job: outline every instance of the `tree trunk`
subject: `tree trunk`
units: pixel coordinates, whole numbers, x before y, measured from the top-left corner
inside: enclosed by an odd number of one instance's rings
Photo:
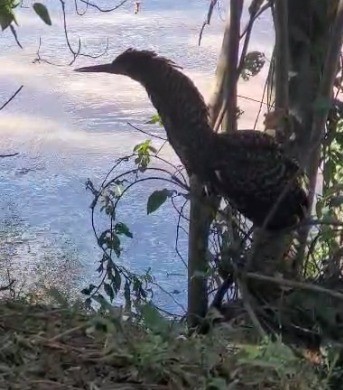
[[[208,241],[211,224],[220,203],[220,197],[212,197],[203,202],[204,193],[203,188],[195,176],[190,179],[191,191],[190,220],[189,231],[188,264],[188,326],[192,328],[198,325],[201,320],[206,314],[208,306],[207,279],[206,274],[208,268]],[[234,131],[236,120],[232,120],[236,113],[236,91],[235,87],[237,79],[238,48],[240,29],[240,21],[243,5],[243,0],[236,0],[230,2],[230,14],[225,29],[222,47],[216,71],[216,78],[215,87],[209,105],[210,125],[215,128],[219,116],[227,110],[226,121],[226,126],[221,129],[224,131]]]
[[[323,75],[323,71],[327,53],[328,42],[332,40],[330,27],[333,21],[332,0],[323,0],[319,2],[315,0],[276,0],[274,11],[274,17],[276,34],[275,55],[274,61],[275,67],[273,96],[275,97],[276,109],[283,109],[289,116],[290,127],[277,128],[276,135],[279,142],[284,143],[286,151],[300,162],[301,166],[308,174],[310,181],[310,195],[312,203],[314,193],[321,145],[320,141],[313,145],[312,131],[316,114],[316,104],[318,97],[329,97],[318,93]],[[304,227],[297,232],[299,241],[298,256],[291,261],[286,255],[295,236],[283,234],[272,234],[259,231],[255,236],[254,259],[251,263],[249,271],[258,271],[271,274],[281,273],[286,277],[296,277],[300,276],[309,228]],[[271,293],[265,283],[254,283],[254,291],[259,291],[267,301]],[[322,135],[328,110],[321,108],[320,114],[322,121],[320,125]]]

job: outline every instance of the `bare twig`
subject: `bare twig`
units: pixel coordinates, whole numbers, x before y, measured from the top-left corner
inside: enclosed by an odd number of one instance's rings
[[[206,18],[202,25],[199,33],[198,44],[200,47],[204,30],[207,24],[209,26],[212,18],[214,8],[217,3],[218,0],[211,0],[207,14]]]
[[[220,110],[213,129],[217,132],[226,112],[226,131],[232,131],[236,130],[237,124],[236,116],[237,102],[237,83],[239,75],[238,70],[239,43],[240,39],[240,23],[243,6],[243,0],[230,1],[230,24],[229,29],[225,31],[223,46],[227,44],[227,50],[224,54],[228,57],[225,60],[225,71],[221,83],[222,84],[221,89],[223,93],[223,99]]]
[[[251,272],[245,273],[246,278],[273,283],[278,285],[283,286],[291,287],[304,290],[325,294],[338,299],[343,300],[343,295],[342,293],[309,283],[294,281],[294,280],[279,278]]]
[[[15,282],[15,280],[11,280],[8,285],[4,286],[0,286],[0,291],[3,291],[10,290]]]
[[[253,0],[252,4],[250,7],[250,18],[246,27],[240,38],[241,39],[245,36],[246,36],[244,42],[240,60],[238,68],[238,78],[241,73],[243,68],[245,59],[247,52],[254,23],[257,18],[270,7],[269,3],[265,4],[260,10],[257,5],[254,8],[253,4],[258,4],[261,1],[257,0]]]
[[[259,106],[258,113],[257,113],[253,128],[255,130],[256,130],[258,121],[262,111],[262,106],[265,105],[266,105],[268,109],[269,105],[269,104],[264,102],[264,99],[267,91],[268,85],[268,83],[266,79],[264,86],[262,94],[262,97]]]
[[[16,156],[20,153],[13,153],[11,154],[2,154],[1,153],[0,158],[4,158]]]
[[[77,49],[75,50],[72,45],[69,36],[68,28],[66,11],[65,6],[65,0],[59,0],[61,5],[63,18],[63,26],[64,34],[66,42],[68,49],[72,55],[72,60],[67,64],[70,66],[75,62],[78,57],[85,57],[95,59],[99,58],[106,54],[108,49],[108,38],[107,40],[105,49],[99,54],[94,55],[85,53],[82,52],[82,46],[80,37],[78,40]],[[39,46],[37,52],[37,58],[32,62],[44,62],[56,66],[64,66],[64,64],[58,64],[54,63],[42,58],[40,54],[41,44],[41,37],[40,39]],[[84,15],[79,13],[78,9],[76,7],[76,12],[80,15]],[[76,4],[77,7],[77,3]]]
[[[78,4],[78,0],[74,0],[74,4],[76,12],[79,16],[81,16],[85,15],[88,9],[88,4],[86,4],[86,7],[84,11],[80,11],[79,8]]]
[[[118,4],[115,6],[111,8],[103,8],[94,3],[90,2],[86,0],[78,0],[82,3],[86,4],[86,5],[94,8],[103,13],[106,13],[111,12],[116,10],[129,1],[127,0],[123,0]]]
[[[9,26],[9,27],[11,31],[18,46],[22,49],[23,49],[23,48],[20,42],[19,41],[16,30],[15,29],[11,23]]]
[[[38,48],[36,52],[36,58],[31,62],[35,63],[39,63],[43,62],[49,64],[49,65],[58,66],[64,66],[64,64],[58,64],[50,61],[46,59],[41,57],[40,52],[42,44],[42,40],[40,36],[39,41],[39,43]]]
[[[230,274],[229,278],[228,276],[219,287],[217,290],[212,302],[211,306],[216,308],[218,309],[221,307],[223,299],[225,295],[229,289],[233,284],[233,278]]]
[[[248,291],[245,280],[245,275],[244,275],[243,279],[237,278],[237,283],[240,291],[241,291],[243,303],[246,310],[255,328],[258,332],[261,338],[263,338],[267,335],[260,323],[255,313],[251,303],[249,291]]]
[[[4,109],[13,99],[17,96],[24,86],[22,86],[24,85],[20,86],[12,96],[4,103],[2,104],[4,105],[0,106],[0,111]]]
[[[275,87],[276,91],[275,102],[275,107],[288,111],[289,101],[288,87],[289,65],[288,32],[288,9],[287,0],[279,0],[275,2],[275,9],[272,8],[274,17],[275,35],[275,45],[276,49],[275,56],[275,70],[276,76]]]
[[[167,141],[167,139],[165,138],[151,133],[143,130],[135,126],[129,122],[127,122],[128,125],[137,131],[149,136],[150,137],[151,137],[165,141]]]
[[[181,260],[187,270],[187,264],[184,258],[181,254],[179,250],[178,244],[179,242],[179,238],[181,227],[181,219],[183,215],[183,211],[185,207],[188,202],[188,200],[186,200],[182,206],[180,212],[178,216],[178,220],[176,229],[175,246],[175,250],[177,254]]]
[[[252,3],[249,8],[250,14],[250,18],[240,37],[241,38],[242,38],[251,31],[251,28],[254,23],[267,9],[271,7],[271,1],[269,1],[264,5],[261,7],[260,5],[261,1],[259,0],[253,0]]]

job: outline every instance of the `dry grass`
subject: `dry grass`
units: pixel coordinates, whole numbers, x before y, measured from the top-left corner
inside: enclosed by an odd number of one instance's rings
[[[235,338],[241,338],[243,333],[224,327],[218,327],[214,334],[206,336],[176,337],[178,330],[149,331],[141,325],[135,325],[119,318],[113,318],[87,313],[71,308],[55,308],[44,305],[35,305],[22,301],[1,301],[0,306],[0,389],[38,389],[59,390],[86,389],[90,390],[129,389],[268,389],[282,390],[325,389],[324,385],[318,379],[313,368],[307,363],[294,357],[290,350],[279,343],[268,343],[261,347],[247,346],[233,347]]]

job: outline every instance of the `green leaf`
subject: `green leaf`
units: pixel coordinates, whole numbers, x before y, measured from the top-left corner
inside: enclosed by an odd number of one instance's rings
[[[111,302],[113,301],[114,297],[114,291],[111,285],[107,283],[104,283],[104,289],[105,293],[109,296]]]
[[[0,7],[0,24],[2,31],[9,27],[12,22],[15,21],[14,15],[10,11],[6,10],[2,10]]]
[[[121,222],[120,222],[115,225],[115,233],[120,235],[124,235],[130,238],[133,238],[133,234],[132,233],[129,229],[127,225]]]
[[[92,302],[91,298],[87,298],[84,303],[86,308],[87,309],[91,309],[91,302]]]
[[[192,274],[191,279],[197,279],[195,278],[201,279],[206,278],[204,277],[208,276],[208,272],[198,271],[194,271],[193,276]]]
[[[213,390],[224,390],[228,388],[228,385],[225,379],[223,378],[217,377],[219,378],[210,378],[208,385],[207,383],[207,388]]]
[[[140,311],[145,326],[156,334],[166,334],[170,327],[168,322],[160,313],[157,309],[152,303],[149,302],[140,306]]]
[[[124,292],[125,306],[127,310],[131,310],[132,305],[131,298],[130,284],[128,280],[125,281]]]
[[[152,141],[148,139],[148,140],[143,141],[143,142],[136,145],[135,146],[133,150],[134,151],[140,152],[144,152],[148,150],[151,142]]]
[[[158,114],[154,114],[150,119],[150,120],[145,123],[148,124],[157,124],[161,126],[162,126],[162,122],[160,116]]]
[[[174,191],[168,190],[169,189],[164,189],[162,190],[158,190],[153,192],[149,197],[147,204],[147,214],[149,214],[155,211],[169,198],[174,194]]]
[[[121,242],[119,238],[116,234],[113,234],[112,237],[109,242],[108,245],[109,248],[113,249],[117,256],[118,257],[120,257],[121,251]]]
[[[343,202],[343,197],[341,194],[340,196],[332,197],[329,202],[331,207],[338,207],[342,206]]]
[[[12,22],[13,22],[17,25],[18,25],[13,10],[14,9],[20,4],[20,2],[16,0],[0,0],[0,25],[3,32],[6,29],[11,26]],[[15,29],[12,29],[12,34],[14,30]]]
[[[102,232],[98,239],[98,245],[101,247],[105,246],[110,249],[113,249],[118,257],[120,256],[121,252],[121,242],[118,236],[114,232],[111,234],[110,230],[105,230],[107,231]]]
[[[90,284],[88,288],[85,288],[80,292],[85,295],[90,295],[92,292],[96,287],[95,285],[91,284]]]
[[[113,286],[113,288],[117,293],[120,290],[121,286],[121,277],[120,273],[116,267],[114,270],[114,277],[112,274],[111,278]]]
[[[48,10],[44,4],[38,2],[33,4],[33,8],[36,13],[41,19],[44,23],[51,26],[52,24],[49,14]]]

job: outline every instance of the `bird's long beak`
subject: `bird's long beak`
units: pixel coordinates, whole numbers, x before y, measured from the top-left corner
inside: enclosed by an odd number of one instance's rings
[[[112,73],[112,63],[107,63],[109,64],[104,64],[91,66],[74,69],[74,71],[79,72],[97,72],[108,73]]]

